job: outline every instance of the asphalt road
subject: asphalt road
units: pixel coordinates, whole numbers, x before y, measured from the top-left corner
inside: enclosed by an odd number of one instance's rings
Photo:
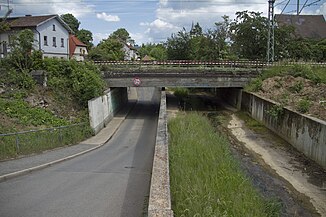
[[[117,217],[134,217],[143,216],[143,212],[147,210],[147,204],[149,193],[149,189],[156,132],[157,127],[158,105],[151,103],[153,102],[138,102],[111,140],[101,148],[89,153],[73,159],[33,173],[0,183],[0,217],[7,217],[100,217],[104,216]]]

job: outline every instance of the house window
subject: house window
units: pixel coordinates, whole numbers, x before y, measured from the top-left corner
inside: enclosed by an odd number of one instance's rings
[[[52,25],[53,28],[53,31],[56,31],[56,27],[53,23],[53,27]]]
[[[82,48],[80,48],[80,54],[82,57]]]
[[[64,47],[64,38],[61,38],[61,47]]]
[[[9,46],[11,46],[15,39],[15,36],[13,35],[8,35],[8,40]]]
[[[53,37],[53,47],[56,47],[56,37]]]
[[[47,46],[48,46],[48,40],[47,36],[44,36],[44,45]]]

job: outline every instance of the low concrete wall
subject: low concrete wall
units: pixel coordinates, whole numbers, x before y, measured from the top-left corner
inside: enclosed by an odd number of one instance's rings
[[[316,162],[326,169],[326,122],[318,119],[301,114],[286,108],[283,109],[283,113],[280,117],[276,118],[268,114],[268,112],[276,103],[272,101],[251,93],[243,92],[242,99],[241,109],[247,112],[255,119],[263,123],[267,127],[288,142],[298,150],[303,153],[309,158]]]
[[[88,101],[89,115],[90,125],[92,128],[95,134],[96,134],[107,125],[107,123],[111,121],[113,117],[119,110],[128,100],[128,97],[127,88],[116,88],[114,89],[110,89],[106,91],[104,95],[93,99]]]
[[[168,144],[167,118],[166,107],[166,92],[162,91],[159,117],[154,156],[152,172],[151,184],[150,189],[150,194],[148,210],[148,217],[173,217],[173,212],[171,206],[170,188],[169,167]]]

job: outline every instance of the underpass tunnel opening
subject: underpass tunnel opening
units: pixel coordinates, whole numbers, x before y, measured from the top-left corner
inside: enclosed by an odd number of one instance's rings
[[[177,107],[181,110],[188,111],[194,111],[221,110],[228,106],[240,110],[241,108],[242,92],[243,88],[239,87],[228,87],[208,88],[204,87],[200,88],[196,87],[127,87],[128,101],[137,101],[137,103],[155,105],[155,108],[159,106],[161,98],[161,91],[166,91],[167,95],[167,104],[173,107]]]
[[[242,88],[232,88],[234,87],[226,88],[189,88],[179,87],[177,88],[165,88],[167,95],[167,103],[168,107],[185,111],[213,111],[222,110],[226,107],[232,107],[240,111],[241,106],[242,94]]]

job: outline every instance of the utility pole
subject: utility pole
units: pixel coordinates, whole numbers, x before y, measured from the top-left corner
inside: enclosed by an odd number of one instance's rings
[[[3,5],[4,7],[8,7],[6,8],[8,9],[3,18],[3,20],[7,20],[6,19],[13,11],[12,7],[11,9],[10,6],[10,0],[7,0],[7,5]],[[1,8],[1,4],[0,6]]]
[[[300,0],[297,0],[297,15],[301,14],[300,13],[299,10],[300,12],[299,8],[300,10]]]
[[[275,0],[269,0],[268,2],[269,6],[268,15],[268,36],[267,53],[267,63],[273,63],[274,61],[274,6]]]

